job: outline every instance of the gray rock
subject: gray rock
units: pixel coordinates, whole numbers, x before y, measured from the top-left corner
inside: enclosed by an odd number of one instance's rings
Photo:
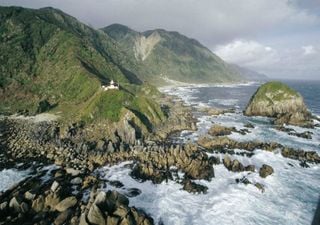
[[[255,185],[262,193],[266,190],[265,189],[263,185],[259,183],[255,183]]]
[[[60,212],[62,212],[76,205],[77,203],[77,199],[73,196],[69,197],[68,197],[63,200],[56,205],[55,209]]]
[[[230,168],[231,166],[231,160],[229,156],[225,156],[223,160],[223,163],[226,168]]]
[[[89,225],[87,221],[86,222],[86,217],[85,213],[82,213],[80,217],[80,220],[79,225]]]
[[[51,186],[50,190],[53,192],[55,192],[58,188],[60,186],[58,182],[56,181],[54,181]]]
[[[43,196],[41,194],[37,199],[32,202],[32,209],[36,212],[41,212],[43,209],[45,204],[45,200]]]
[[[0,204],[0,211],[2,211],[6,210],[8,206],[8,202],[4,202]]]
[[[28,191],[26,192],[25,192],[24,196],[27,200],[31,200],[30,201],[34,199],[36,195]]]
[[[108,216],[107,221],[107,225],[118,225],[120,220],[120,218],[116,217]]]
[[[15,197],[14,197],[10,200],[9,205],[9,207],[15,210],[16,212],[20,212],[21,211],[20,208],[20,204],[17,198]]]
[[[259,171],[259,175],[263,178],[265,178],[273,173],[274,171],[272,167],[268,165],[264,164],[263,165],[260,169]]]
[[[78,177],[74,178],[70,181],[71,184],[78,185],[82,184],[83,181],[82,178]]]
[[[29,205],[27,203],[23,202],[22,202],[20,206],[21,212],[23,213],[27,213],[29,210]]]
[[[93,224],[100,225],[106,225],[106,216],[104,216],[104,215],[96,204],[92,204],[92,206],[91,206],[87,217],[89,222]]]
[[[102,191],[98,193],[95,199],[94,204],[96,204],[98,206],[104,205],[106,202],[106,193]]]
[[[72,211],[71,210],[67,210],[65,211],[60,213],[56,218],[54,222],[54,225],[60,225],[65,224],[65,223],[67,220],[71,215]]]
[[[81,171],[73,168],[66,168],[66,172],[71,175],[75,177],[80,175]]]

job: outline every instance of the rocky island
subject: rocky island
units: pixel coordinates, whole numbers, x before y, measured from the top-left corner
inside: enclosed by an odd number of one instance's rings
[[[267,82],[260,87],[252,97],[245,110],[244,114],[248,116],[263,116],[275,118],[274,123],[280,125],[284,124],[288,124],[300,126],[312,126],[311,114],[307,109],[302,96],[297,92],[291,88],[284,84],[280,82]]]

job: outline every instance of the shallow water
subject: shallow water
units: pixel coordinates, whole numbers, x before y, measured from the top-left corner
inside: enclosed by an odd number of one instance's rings
[[[8,189],[14,185],[18,183],[24,179],[28,176],[30,172],[29,170],[25,170],[9,169],[2,169],[4,170],[0,171],[0,192],[6,191]]]

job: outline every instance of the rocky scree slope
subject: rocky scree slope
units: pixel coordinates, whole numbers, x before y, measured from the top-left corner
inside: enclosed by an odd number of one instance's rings
[[[187,37],[177,32],[173,32],[160,29],[152,30],[140,33],[131,29],[126,26],[118,24],[114,24],[101,29],[117,42],[127,54],[136,64],[139,70],[139,77],[143,80],[148,81],[156,85],[165,84],[168,79],[182,82],[193,83],[237,82],[247,80],[239,73],[204,46],[196,40]]]

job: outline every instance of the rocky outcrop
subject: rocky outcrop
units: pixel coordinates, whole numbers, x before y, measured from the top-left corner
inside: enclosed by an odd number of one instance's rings
[[[203,147],[212,152],[216,151],[221,153],[222,152],[226,152],[230,149],[242,149],[252,153],[256,149],[260,149],[272,152],[278,149],[281,150],[282,156],[293,159],[298,160],[302,162],[315,163],[317,164],[320,163],[320,157],[316,151],[306,151],[299,149],[289,148],[282,145],[278,143],[273,143],[275,142],[268,143],[256,141],[243,142],[239,142],[224,136],[220,137],[211,138],[207,136],[203,136],[198,139],[198,144]],[[229,154],[232,151],[228,151]]]
[[[312,126],[311,115],[308,111],[306,106],[301,95],[297,92],[286,85],[282,83],[278,82],[268,82],[260,87],[252,97],[245,110],[244,114],[248,116],[265,116],[275,118],[274,122],[277,124],[288,124],[300,126]]]
[[[205,112],[207,114],[211,116],[216,116],[228,113],[233,113],[236,111],[233,109],[229,109],[213,108],[201,108],[200,110],[201,112]]]
[[[268,165],[264,164],[263,164],[259,171],[259,175],[263,178],[265,178],[270,175],[274,173],[274,171],[272,167]]]
[[[292,136],[294,136],[306,139],[312,139],[313,132],[309,131],[305,131],[300,133],[295,131],[294,129],[285,127],[283,126],[277,126],[276,129],[280,131],[286,132],[288,134]]]
[[[187,192],[196,194],[197,193],[202,193],[206,194],[208,189],[209,188],[205,186],[191,181],[192,180],[186,179],[188,180],[183,181],[183,190],[187,191]]]
[[[248,171],[255,172],[255,166],[253,165],[243,166],[241,162],[240,163],[237,159],[233,160],[232,161],[228,155],[224,157],[223,162],[224,165],[229,171],[236,172]]]
[[[234,127],[227,127],[216,124],[215,124],[209,129],[208,134],[212,136],[222,136],[229,135],[233,132],[235,132],[244,135],[250,132],[248,129],[242,129],[238,130]]]
[[[77,225],[117,225],[121,224],[134,225],[152,225],[154,220],[142,211],[129,206],[129,199],[123,195],[115,191],[96,191],[96,188],[99,184],[99,180],[88,186],[84,187],[80,185],[72,186],[71,182],[74,177],[67,173],[65,169],[60,168],[49,171],[45,171],[38,168],[40,171],[32,178],[26,179],[17,186],[0,195],[0,224],[14,225],[15,224],[40,224],[47,225],[51,224],[60,225],[64,224]],[[84,174],[82,179],[86,180],[89,174]],[[86,192],[90,193],[90,196],[86,197]]]

